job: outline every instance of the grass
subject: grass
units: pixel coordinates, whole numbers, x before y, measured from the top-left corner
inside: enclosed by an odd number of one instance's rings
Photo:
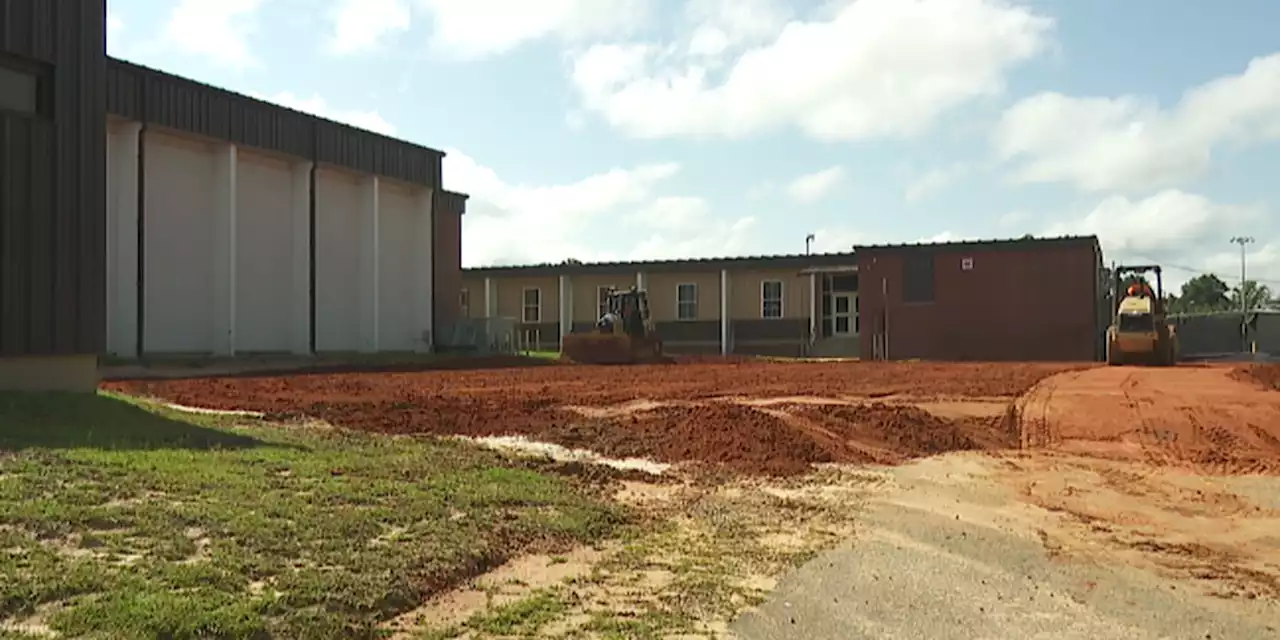
[[[525,351],[521,352],[521,355],[532,358],[551,360],[559,359],[561,354],[559,351],[547,350],[541,351]]]
[[[525,549],[553,550],[610,535],[626,515],[567,478],[512,467],[500,456],[453,441],[397,439],[301,427],[264,428],[243,418],[188,416],[127,399],[109,396],[0,394],[0,585],[0,637],[17,637],[13,624],[48,628],[72,637],[149,638],[372,638],[383,622],[417,606],[430,595],[486,570]]]

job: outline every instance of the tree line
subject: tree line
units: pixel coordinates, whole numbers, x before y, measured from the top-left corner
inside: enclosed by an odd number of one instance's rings
[[[1213,273],[1198,275],[1185,282],[1177,293],[1165,292],[1164,298],[1169,313],[1207,313],[1242,310],[1280,310],[1280,299],[1268,285],[1252,280],[1246,280],[1233,288]],[[1140,276],[1132,276],[1123,283],[1123,289],[1136,282],[1148,283],[1146,279]]]

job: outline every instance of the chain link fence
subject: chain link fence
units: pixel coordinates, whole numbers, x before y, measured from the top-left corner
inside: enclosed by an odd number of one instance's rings
[[[1181,356],[1186,359],[1208,359],[1257,354],[1262,357],[1280,357],[1280,311],[1259,311],[1245,312],[1228,312],[1185,314],[1176,314],[1169,316],[1170,322],[1176,325]]]

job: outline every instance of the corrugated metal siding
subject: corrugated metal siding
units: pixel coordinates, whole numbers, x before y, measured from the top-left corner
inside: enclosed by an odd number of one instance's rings
[[[107,63],[108,109],[112,114],[234,143],[311,159],[321,163],[427,186],[438,190],[442,181],[442,152],[328,120],[146,67],[110,58]]]
[[[456,199],[450,198],[446,192],[436,191],[434,195],[433,210],[434,221],[433,230],[433,334],[442,337],[458,320],[461,314],[460,297],[462,286],[461,251],[461,212],[457,207],[459,203]],[[482,288],[479,295],[479,304],[484,305]],[[478,304],[474,293],[471,305]]]
[[[3,19],[0,23],[0,50],[17,55],[47,62],[53,62],[55,56],[53,23],[56,7],[63,2],[29,0],[0,0],[0,15]],[[88,0],[85,0],[86,4],[94,4]]]
[[[105,3],[101,0],[3,0],[0,9],[5,17],[0,44],[7,53],[52,64],[52,119],[0,115],[0,174],[3,178],[0,218],[0,355],[38,355],[96,353],[105,348],[105,26]]]
[[[905,252],[880,252],[863,256],[859,264],[861,290],[859,294],[863,331],[861,335],[863,353],[871,354],[875,334],[883,331],[885,307],[888,311],[890,358],[897,359],[917,358],[941,360],[1093,360],[1097,357],[1098,313],[1096,287],[1099,265],[1095,246],[1082,244],[1048,247],[1037,250],[950,252],[935,255],[936,296],[934,303],[914,304],[902,302],[902,271]],[[962,258],[972,257],[972,270],[962,269]]]

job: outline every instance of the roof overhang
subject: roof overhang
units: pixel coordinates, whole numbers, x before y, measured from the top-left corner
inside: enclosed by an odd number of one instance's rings
[[[843,265],[821,266],[809,267],[799,271],[800,275],[819,274],[837,274],[858,273],[858,267],[855,263],[851,265]]]

